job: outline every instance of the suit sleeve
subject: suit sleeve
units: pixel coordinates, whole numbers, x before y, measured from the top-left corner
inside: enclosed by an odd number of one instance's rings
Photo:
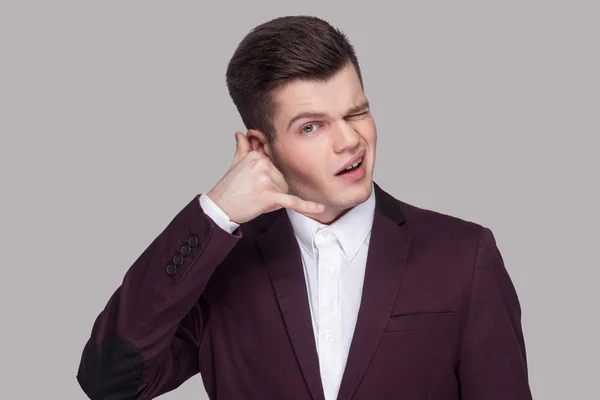
[[[532,400],[528,379],[526,352],[521,322],[521,308],[514,286],[509,276],[492,232],[487,228],[483,228],[479,241],[474,265],[468,312],[462,335],[459,356],[459,375],[462,400]]]
[[[174,389],[199,372],[198,352],[205,323],[205,307],[202,294],[213,272],[241,238],[241,232],[231,233],[222,229],[203,210],[197,196],[184,207],[142,253],[127,271],[121,284],[112,295],[94,322],[90,337],[83,350],[76,378],[83,391],[93,400],[112,399],[152,399]]]

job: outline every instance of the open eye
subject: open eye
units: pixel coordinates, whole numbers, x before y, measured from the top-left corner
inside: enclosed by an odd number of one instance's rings
[[[313,133],[316,129],[317,124],[312,123],[314,124],[309,124],[304,126],[301,130],[302,133],[304,134],[308,134]],[[312,129],[309,129],[310,128]]]

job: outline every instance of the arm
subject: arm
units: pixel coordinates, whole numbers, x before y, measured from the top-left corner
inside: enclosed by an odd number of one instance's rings
[[[484,228],[479,240],[474,267],[468,315],[462,334],[459,356],[459,375],[461,391],[461,399],[468,400],[532,400],[528,379],[526,352],[521,324],[521,311],[517,294],[507,271],[491,230]]]
[[[84,392],[92,399],[152,399],[177,387],[199,371],[198,352],[204,324],[202,294],[212,273],[240,239],[241,233],[232,234],[238,225],[230,222],[225,214],[204,195],[197,196],[181,210],[163,231],[151,243],[128,270],[121,285],[114,293],[104,309],[96,319],[89,339],[84,349],[76,378]]]

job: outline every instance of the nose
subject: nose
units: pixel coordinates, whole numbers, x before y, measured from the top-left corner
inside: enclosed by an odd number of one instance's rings
[[[360,134],[356,131],[352,125],[345,121],[341,121],[338,125],[334,132],[333,144],[335,153],[343,153],[353,149],[357,147],[360,142]]]

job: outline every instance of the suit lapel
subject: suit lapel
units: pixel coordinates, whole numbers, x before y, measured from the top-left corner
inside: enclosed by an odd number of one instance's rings
[[[405,219],[404,215],[400,209],[398,201],[388,194],[375,184],[376,206],[368,253],[362,298],[355,330],[337,400],[346,400],[351,399],[371,360],[381,339],[395,302],[405,268],[412,236],[407,227],[398,225],[404,224]]]
[[[261,220],[271,222],[270,227],[263,226],[261,230],[265,232],[257,237],[257,242],[264,258],[287,330],[290,339],[306,384],[314,400],[324,400],[324,396],[320,374],[318,357],[311,320],[308,298],[300,250],[285,210],[281,209],[277,211],[264,216]]]

